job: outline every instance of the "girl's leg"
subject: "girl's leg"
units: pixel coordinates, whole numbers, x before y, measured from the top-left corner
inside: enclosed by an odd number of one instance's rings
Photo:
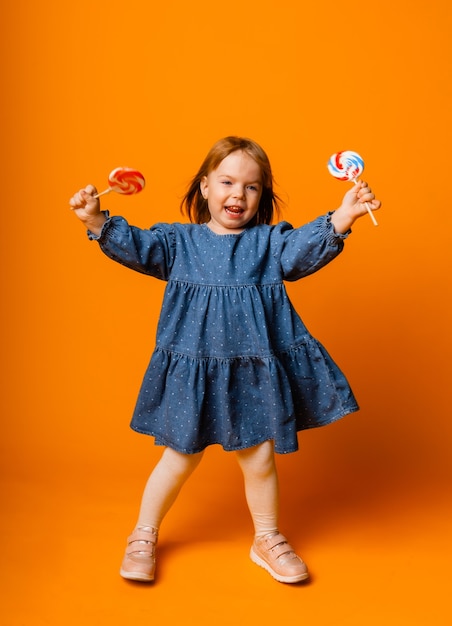
[[[158,529],[164,517],[176,499],[182,487],[201,461],[204,452],[196,454],[186,454],[180,453],[170,448],[166,448],[160,460],[155,467],[148,480],[144,490],[138,519],[137,527],[149,526]]]
[[[244,477],[246,498],[253,522],[256,538],[278,531],[279,499],[279,487],[274,455],[273,441],[267,441],[257,446],[236,452],[237,458]]]
[[[293,583],[309,578],[307,568],[301,558],[297,556],[285,537],[278,531],[279,499],[278,479],[274,455],[274,446],[272,441],[267,441],[257,446],[237,452],[238,461],[244,476],[246,497],[255,529],[255,538],[250,554],[251,560],[267,570],[278,582]]]
[[[135,529],[129,538],[120,573],[124,578],[149,582],[154,579],[155,565],[155,546],[157,541],[160,524],[174,502],[182,487],[199,463],[202,457],[203,453],[188,455],[166,448],[161,458],[148,479],[143,495],[138,520]]]

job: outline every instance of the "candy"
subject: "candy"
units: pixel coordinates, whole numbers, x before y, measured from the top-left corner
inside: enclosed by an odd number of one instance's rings
[[[362,174],[364,167],[364,162],[362,158],[358,153],[351,151],[343,151],[333,154],[330,158],[327,165],[329,171],[332,176],[339,180],[350,181],[356,184],[360,175]],[[369,214],[374,225],[379,226],[374,216],[371,208],[368,202],[366,202],[365,207]]]
[[[95,198],[113,191],[126,195],[132,195],[141,192],[145,185],[145,180],[143,175],[138,171],[134,169],[126,167],[118,167],[111,171],[108,178],[109,188],[97,194]]]
[[[352,151],[343,151],[332,155],[329,160],[327,166],[331,175],[340,180],[355,181],[363,171],[364,167],[364,162],[360,155]]]
[[[114,191],[127,195],[135,194],[143,190],[145,183],[144,177],[139,171],[130,168],[120,167],[113,170],[108,177],[109,183]]]

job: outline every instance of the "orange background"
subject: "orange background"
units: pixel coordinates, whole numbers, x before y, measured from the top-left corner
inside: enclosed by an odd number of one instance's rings
[[[185,624],[300,623],[353,626],[380,624],[439,625],[451,623],[450,576],[451,541],[450,280],[451,10],[449,0],[377,0],[352,4],[326,0],[309,3],[294,0],[155,2],[17,0],[2,9],[2,263],[2,517],[1,618],[4,625],[181,623]],[[377,229],[366,216],[355,227],[344,254],[322,272],[288,288],[294,302],[309,327],[346,372],[363,410],[334,425],[301,435],[299,453],[278,458],[282,496],[281,526],[307,561],[314,577],[308,586],[279,585],[247,559],[252,530],[234,456],[211,447],[162,527],[158,577],[153,587],[127,583],[117,575],[126,537],[133,526],[144,481],[160,453],[151,440],[127,428],[141,379],[151,351],[164,284],[126,270],[104,258],[68,208],[68,197],[90,181],[103,189],[110,169],[125,164],[142,170],[148,182],[144,193],[134,197],[108,196],[102,206],[140,226],[182,219],[177,208],[187,183],[214,141],[227,134],[246,134],[261,143],[270,156],[280,193],[287,202],[283,217],[297,226],[338,205],[347,185],[331,178],[325,166],[329,155],[341,149],[357,150],[366,160],[365,177],[384,203]]]

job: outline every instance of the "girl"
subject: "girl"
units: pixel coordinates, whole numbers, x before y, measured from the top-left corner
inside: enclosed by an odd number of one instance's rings
[[[220,444],[226,451],[235,451],[244,479],[246,497],[256,533],[249,557],[280,582],[294,583],[308,578],[308,568],[280,532],[278,520],[278,481],[273,453],[289,453],[298,449],[296,432],[332,422],[359,408],[347,381],[322,345],[310,335],[288,298],[283,281],[295,281],[320,269],[340,253],[354,220],[366,213],[365,202],[375,211],[381,205],[364,181],[346,193],[339,208],[296,230],[286,222],[270,225],[280,202],[273,189],[273,177],[268,157],[260,146],[247,138],[225,137],[212,147],[183,199],[182,206],[191,224],[158,224],[147,230],[130,226],[124,218],[102,212],[93,185],[78,191],[70,201],[71,207],[88,229],[88,234],[110,258],[134,270],[168,281],[157,331],[156,346],[142,384],[130,427],[139,432],[154,436],[156,444],[166,446],[160,460],[152,472],[145,488],[137,523],[128,540],[120,575],[130,580],[153,581],[155,568],[155,548],[161,523],[183,485],[199,463],[207,445]]]

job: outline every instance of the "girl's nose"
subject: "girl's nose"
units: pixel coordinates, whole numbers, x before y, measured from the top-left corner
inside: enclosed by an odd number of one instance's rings
[[[237,185],[234,190],[234,197],[239,198],[243,198],[245,194],[244,187],[242,186]]]

